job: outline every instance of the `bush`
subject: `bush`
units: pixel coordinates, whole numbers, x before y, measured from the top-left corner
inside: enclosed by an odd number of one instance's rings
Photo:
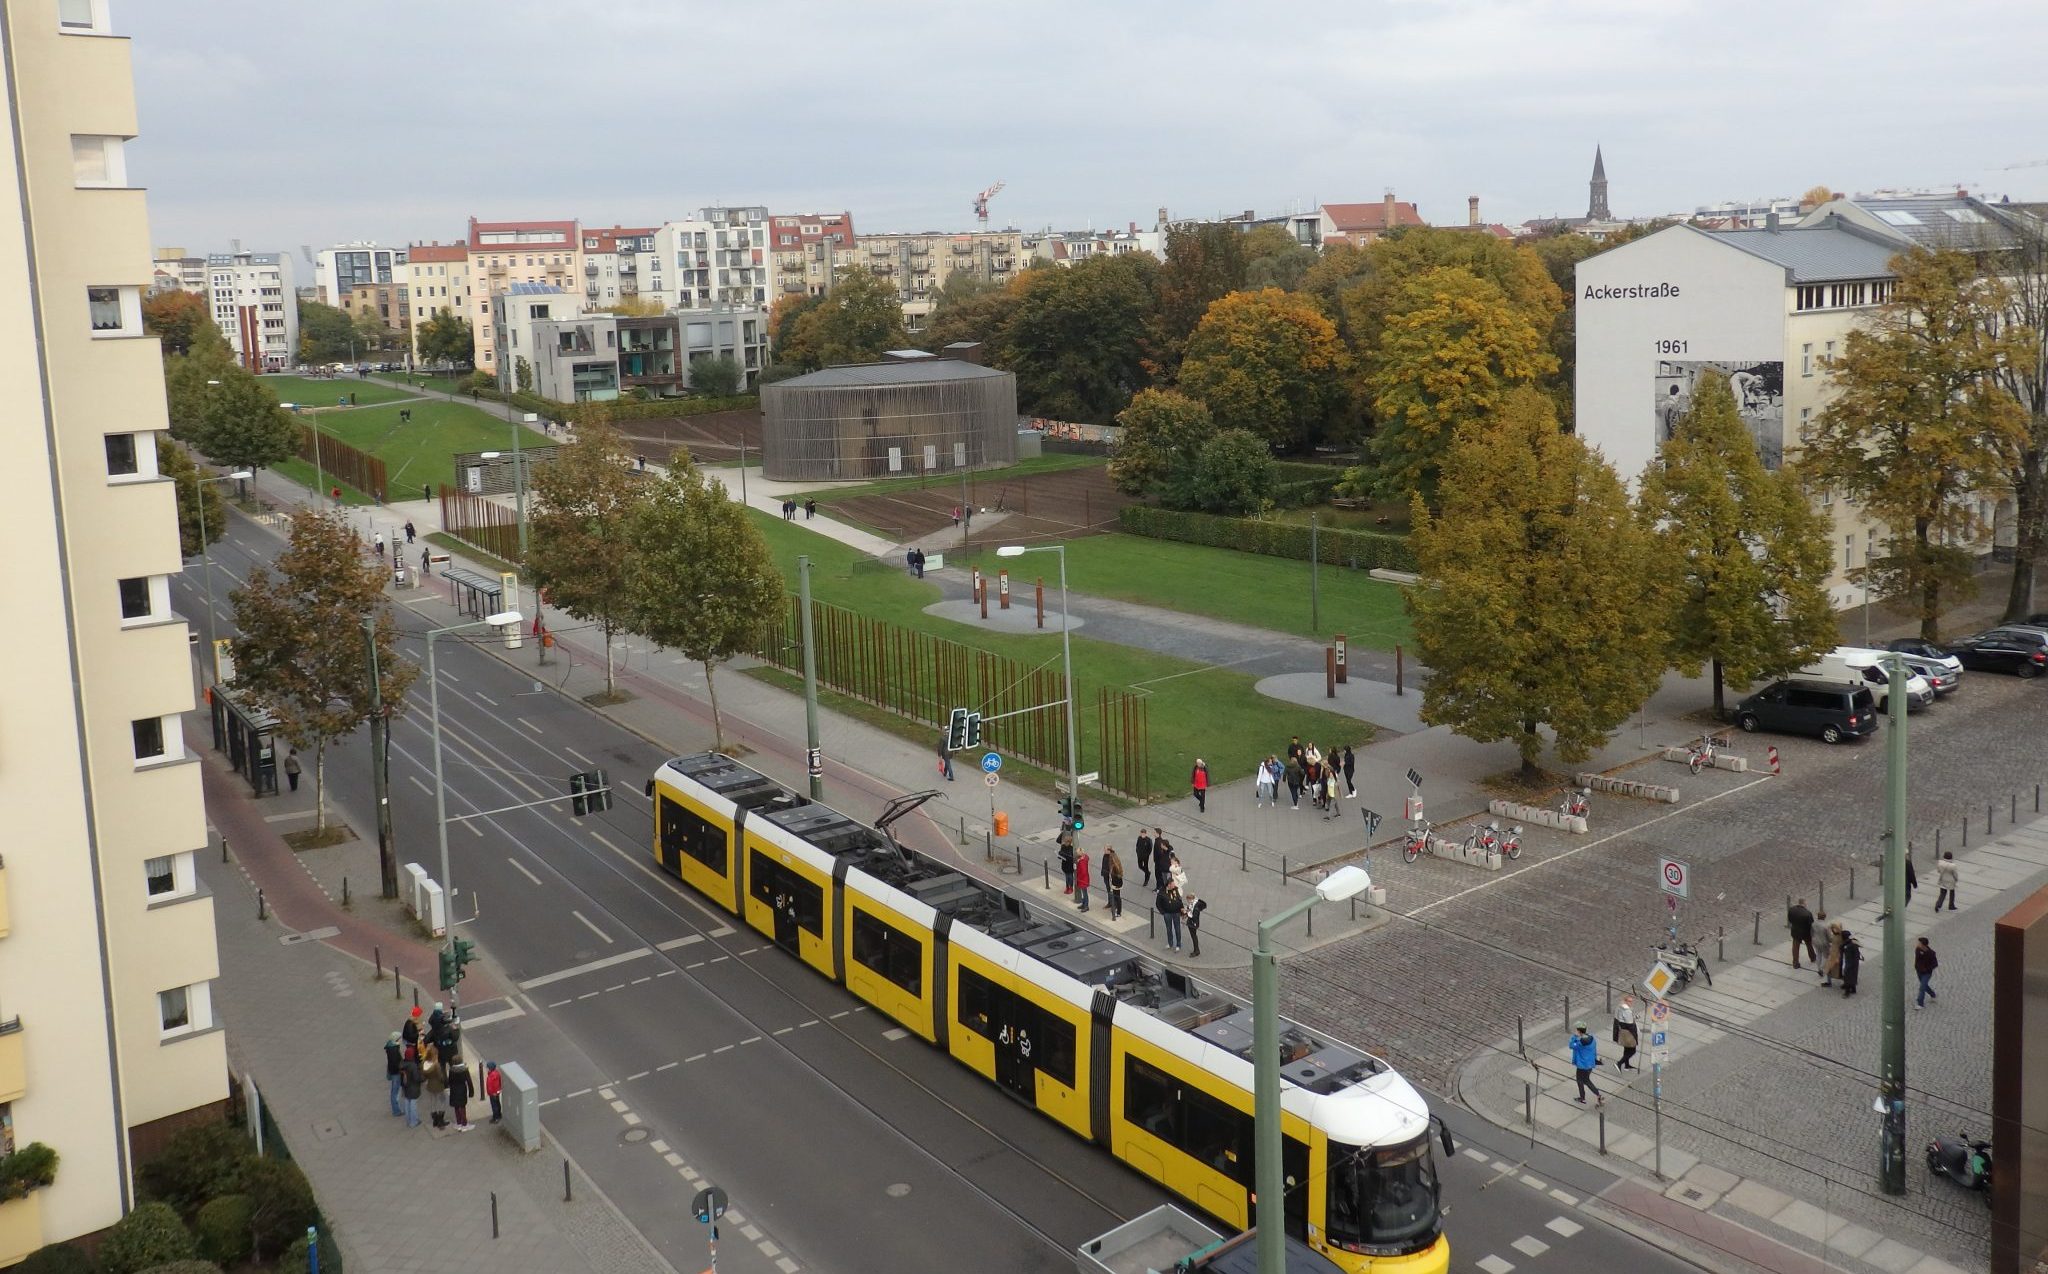
[[[0,1157],[0,1200],[9,1200],[23,1197],[32,1190],[54,1184],[59,1158],[55,1150],[41,1142],[33,1142],[12,1153]]]
[[[250,1166],[245,1187],[252,1206],[251,1225],[255,1256],[260,1259],[274,1255],[288,1247],[294,1238],[303,1236],[305,1229],[320,1218],[309,1182],[297,1165],[289,1161],[264,1158]]]
[[[217,1262],[201,1259],[172,1262],[152,1267],[140,1274],[222,1274],[222,1267]]]
[[[302,1232],[286,1250],[277,1264],[281,1271],[303,1271],[307,1269],[310,1244],[307,1236]],[[320,1264],[323,1270],[340,1269],[340,1257],[331,1234],[323,1229],[319,1235]]]
[[[247,1194],[230,1194],[211,1199],[200,1207],[193,1223],[193,1230],[200,1256],[223,1265],[234,1265],[248,1259],[252,1251],[251,1223],[254,1205]]]
[[[191,1235],[174,1210],[163,1202],[148,1202],[140,1205],[109,1229],[100,1250],[101,1264],[105,1274],[138,1274],[144,1270],[171,1262],[195,1259],[196,1251]]]
[[[1310,527],[1265,520],[1221,517],[1134,505],[1124,508],[1118,516],[1122,530],[1132,534],[1306,561],[1310,555]],[[1366,569],[1381,567],[1405,571],[1418,569],[1405,536],[1325,528],[1319,531],[1318,550],[1322,563]]]
[[[207,1200],[240,1191],[247,1168],[254,1158],[253,1146],[239,1127],[225,1123],[208,1123],[183,1130],[173,1136],[159,1155],[140,1166],[137,1175],[142,1197],[168,1202],[183,1217],[193,1217]]]
[[[98,1265],[83,1249],[67,1244],[53,1244],[37,1250],[15,1267],[16,1274],[98,1274]]]

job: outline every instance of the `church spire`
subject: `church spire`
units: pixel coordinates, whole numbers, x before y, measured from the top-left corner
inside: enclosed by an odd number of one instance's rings
[[[1607,180],[1604,170],[1604,161],[1600,147],[1596,143],[1596,155],[1589,187],[1589,205],[1587,216],[1589,220],[1603,221],[1611,219],[1607,196]]]

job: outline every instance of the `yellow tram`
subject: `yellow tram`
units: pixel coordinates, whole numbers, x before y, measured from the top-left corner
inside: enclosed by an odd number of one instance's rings
[[[720,754],[697,754],[664,762],[647,785],[654,804],[654,856],[660,868],[961,1063],[1229,1225],[1243,1229],[1253,1222],[1252,1015],[1249,1006],[1114,940],[898,845],[887,827],[926,797],[901,797],[871,829]],[[1287,1230],[1346,1270],[1430,1274],[1447,1270],[1428,1108],[1414,1087],[1379,1059],[1283,1020],[1283,1124]]]

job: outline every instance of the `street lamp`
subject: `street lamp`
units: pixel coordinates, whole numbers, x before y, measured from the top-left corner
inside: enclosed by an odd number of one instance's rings
[[[1065,688],[1067,767],[1069,801],[1077,807],[1080,801],[1078,775],[1075,718],[1076,708],[1069,628],[1069,611],[1066,574],[1065,546],[1061,544],[1036,546],[1003,545],[995,550],[998,557],[1011,558],[1035,551],[1053,551],[1059,555],[1061,610],[1060,622]]]
[[[1371,886],[1370,874],[1362,867],[1349,865],[1336,869],[1315,886],[1315,893],[1258,924],[1253,963],[1256,1232],[1257,1274],[1282,1274],[1285,1266],[1285,1191],[1282,1167],[1282,1122],[1276,967],[1271,941],[1276,929],[1320,902],[1335,902],[1351,898]]]
[[[520,563],[522,567],[528,550],[528,532],[526,514],[527,480],[521,450],[522,434],[526,425],[514,421],[510,455],[515,472],[515,515]],[[481,459],[492,460],[506,456],[505,452],[487,451],[479,454]],[[526,420],[529,424],[536,419],[535,413],[527,413]]]
[[[454,892],[451,888],[443,771],[441,722],[438,706],[438,682],[435,640],[441,636],[482,626],[489,626],[507,631],[508,644],[516,644],[523,615],[515,609],[494,614],[483,619],[429,630],[426,634],[427,666],[429,681],[436,825],[440,865],[440,881],[446,902],[446,934],[450,950],[454,950],[453,917]]]
[[[250,470],[238,470],[210,478],[200,477],[195,465],[194,474],[195,496],[200,535],[205,592],[208,658],[214,661],[214,676],[218,676],[217,639],[214,608],[213,573],[204,515],[204,498],[203,487],[209,483],[246,480],[253,475]]]

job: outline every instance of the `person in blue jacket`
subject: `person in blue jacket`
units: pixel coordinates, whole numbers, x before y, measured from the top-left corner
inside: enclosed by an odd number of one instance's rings
[[[1586,1022],[1576,1022],[1569,1044],[1578,1090],[1577,1103],[1584,1104],[1587,1092],[1591,1091],[1597,1104],[1604,1106],[1604,1098],[1592,1081],[1592,1071],[1599,1065],[1597,1042],[1590,1033]]]

